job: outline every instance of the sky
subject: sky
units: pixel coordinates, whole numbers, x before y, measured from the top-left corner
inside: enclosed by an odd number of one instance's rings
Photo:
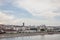
[[[43,24],[48,25],[60,25],[60,0],[0,0],[0,24],[7,24],[11,25],[9,24],[14,25],[22,25],[23,21],[25,24],[26,25],[45,25]]]

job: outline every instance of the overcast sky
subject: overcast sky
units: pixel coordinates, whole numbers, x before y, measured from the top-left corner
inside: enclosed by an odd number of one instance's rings
[[[0,24],[9,24],[22,25],[22,22],[25,22],[25,25],[38,25],[42,24],[49,25],[60,25],[60,0],[0,0]]]

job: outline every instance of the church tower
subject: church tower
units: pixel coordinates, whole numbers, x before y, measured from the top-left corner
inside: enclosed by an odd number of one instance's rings
[[[25,26],[24,21],[22,26]]]

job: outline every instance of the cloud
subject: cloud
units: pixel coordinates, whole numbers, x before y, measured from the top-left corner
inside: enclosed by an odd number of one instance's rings
[[[25,25],[31,25],[29,24],[34,25],[38,25],[42,24],[51,25],[60,25],[60,21],[55,21],[54,17],[56,16],[60,16],[60,11],[59,13],[60,8],[59,10],[60,6],[60,0],[17,0],[9,1],[5,0],[7,1],[1,0],[0,0],[0,4],[3,4],[7,2],[9,3],[10,1],[13,6],[21,8],[22,6],[22,8],[27,10],[29,13],[33,15],[34,18],[34,16],[37,17],[42,17],[43,19],[43,17],[47,20],[40,20],[31,18],[16,18],[14,15],[16,14],[12,15],[9,15],[11,12],[14,13],[13,11],[0,11],[0,23],[5,24],[9,24],[22,25],[22,22],[25,22]],[[22,15],[24,15],[23,13]],[[28,17],[28,15],[26,16]],[[9,14],[8,15],[8,13],[9,13]]]
[[[13,2],[13,6],[14,5],[17,7],[21,7],[25,9],[30,12],[33,16],[41,16],[48,19],[52,18],[52,19],[56,16],[60,15],[60,14],[54,13],[53,11],[57,9],[59,6],[60,8],[60,0],[16,0]]]
[[[21,23],[24,22],[20,20],[22,19],[17,18],[13,15],[11,15],[7,13],[4,11],[0,11],[0,24],[7,24],[11,25],[9,24],[14,25],[21,25]]]
[[[0,11],[0,23],[9,23],[7,24],[11,23],[11,22],[14,18],[14,17],[5,13]]]
[[[9,24],[14,25],[19,25],[20,21],[21,20],[14,17],[16,16],[12,15],[9,15],[8,13],[1,11],[0,12],[0,24],[7,24],[11,25]]]
[[[50,20],[40,20],[34,19],[30,18],[32,19],[28,18],[17,18],[13,15],[10,15],[5,12],[1,11],[0,12],[0,24],[7,24],[11,25],[9,24],[16,25],[22,25],[23,22],[25,22],[25,25],[38,25],[42,24],[51,25],[60,25],[60,22],[55,21],[53,20],[54,21]]]
[[[33,19],[23,18],[14,18],[16,17],[12,15],[8,15],[6,12],[0,11],[0,24],[7,24],[18,25],[22,25],[23,22],[27,23],[25,24],[27,25],[32,23],[32,25],[35,23],[37,23],[37,21]],[[34,20],[34,21],[33,22],[33,20]]]
[[[4,11],[0,11],[0,24],[7,24],[11,25],[9,24],[16,25],[22,25],[23,22],[27,23],[25,24],[27,25],[32,24],[33,25],[37,23],[38,23],[37,20],[26,18],[17,18],[13,15],[10,15]],[[33,22],[33,20],[34,20],[34,21]]]

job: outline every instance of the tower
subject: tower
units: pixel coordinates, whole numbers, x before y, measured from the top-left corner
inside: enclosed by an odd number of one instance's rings
[[[23,21],[23,27],[25,25]]]

